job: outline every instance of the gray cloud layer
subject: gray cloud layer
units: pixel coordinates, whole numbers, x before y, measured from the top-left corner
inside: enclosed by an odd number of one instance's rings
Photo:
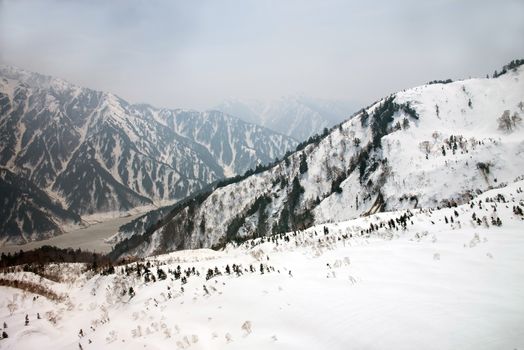
[[[113,92],[133,102],[148,102],[159,106],[202,108],[213,106],[225,98],[272,98],[289,94],[303,94],[322,98],[349,99],[361,106],[388,93],[435,79],[481,76],[512,59],[524,56],[524,2],[520,0],[494,1],[472,0],[399,1],[275,0],[210,0],[193,1],[129,0],[95,0],[85,1],[63,0],[6,0],[0,2],[0,61],[43,73],[61,77],[81,85]]]

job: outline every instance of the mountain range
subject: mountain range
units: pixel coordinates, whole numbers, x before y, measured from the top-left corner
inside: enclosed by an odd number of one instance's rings
[[[240,118],[248,122],[260,125],[289,136],[299,141],[303,141],[316,134],[323,132],[324,128],[329,128],[341,122],[349,117],[355,110],[354,105],[346,101],[338,101],[315,99],[303,96],[286,96],[278,99],[265,101],[255,100],[243,100],[235,99],[227,100],[215,107],[216,109]]]
[[[117,215],[136,207],[176,202],[222,178],[243,173],[257,165],[266,164],[294,149],[298,143],[294,139],[217,111],[198,112],[189,110],[156,108],[145,104],[131,104],[113,94],[79,87],[59,79],[8,66],[0,66],[0,191],[4,202],[0,213],[0,241],[18,243],[62,234],[68,225],[83,225],[83,217],[106,213]]]

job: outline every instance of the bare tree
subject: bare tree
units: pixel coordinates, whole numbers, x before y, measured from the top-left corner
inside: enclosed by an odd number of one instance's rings
[[[512,121],[510,116],[510,112],[509,110],[505,110],[500,118],[497,119],[498,123],[498,128],[503,131],[508,132],[508,133],[512,131],[513,126]]]
[[[245,336],[248,336],[252,331],[252,325],[250,321],[245,321],[241,327],[244,332],[245,332]]]
[[[431,150],[431,146],[429,141],[421,141],[419,145],[421,151],[425,153],[425,154],[429,154]]]
[[[14,312],[18,309],[18,303],[17,305],[16,301],[14,297],[13,300],[8,303],[7,306],[7,307],[9,311],[11,316],[12,316]]]
[[[515,111],[511,119],[513,126],[514,127],[515,127],[522,122],[522,117],[521,119],[520,115],[516,112]]]

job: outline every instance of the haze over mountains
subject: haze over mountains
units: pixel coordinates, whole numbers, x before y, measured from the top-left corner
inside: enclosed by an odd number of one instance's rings
[[[335,101],[316,99],[300,96],[288,96],[276,100],[268,101],[248,100],[244,101],[240,100],[227,100],[215,108],[221,111],[236,116],[248,122],[261,125],[275,131],[283,133],[296,139],[296,140],[303,141],[314,135],[322,132],[324,128],[329,128],[343,121],[356,111],[356,107],[352,103],[345,101]]]
[[[243,173],[259,164],[265,164],[294,149],[297,143],[294,139],[217,111],[204,112],[162,109],[146,105],[133,105],[112,94],[79,87],[62,80],[7,66],[0,66],[0,177],[3,199],[1,213],[0,240],[12,242],[21,242],[64,233],[64,226],[82,224],[81,216],[112,212],[116,215],[136,207],[177,201],[213,182],[225,177]]]

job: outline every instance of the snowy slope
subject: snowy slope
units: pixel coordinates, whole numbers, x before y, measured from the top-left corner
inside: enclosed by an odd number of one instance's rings
[[[141,113],[154,115],[156,119],[177,133],[203,146],[224,171],[226,176],[233,176],[244,173],[259,164],[267,164],[283,155],[283,151],[289,151],[296,147],[297,142],[290,138],[260,126],[240,121],[238,118],[216,111],[201,112],[184,110],[169,110],[165,109],[157,110],[152,109],[148,106],[141,106]]]
[[[382,154],[376,158],[388,160],[379,176],[386,174],[386,180],[380,191],[384,196],[385,210],[403,207],[434,207],[453,200],[460,202],[472,195],[477,190],[484,190],[499,183],[511,181],[524,173],[524,125],[520,124],[512,133],[498,129],[498,119],[506,110],[524,117],[524,112],[517,105],[524,100],[524,70],[521,66],[518,72],[513,72],[496,79],[472,79],[444,85],[438,84],[423,86],[397,93],[395,99],[396,103],[410,103],[420,116],[419,120],[410,119],[410,127],[389,134],[382,138]],[[359,213],[355,205],[343,209],[338,203],[354,203],[356,194],[366,189],[355,176],[349,176],[342,186],[342,195],[331,196],[315,210],[319,221],[347,219]],[[352,125],[357,137],[361,131],[356,120]],[[481,163],[489,165],[488,174],[479,167]],[[361,133],[363,143],[369,136]],[[369,206],[365,201],[360,205]]]
[[[114,255],[129,253],[143,255],[181,249],[223,246],[226,242],[307,227],[314,223],[337,222],[381,211],[420,207],[426,208],[466,202],[477,194],[499,184],[510,182],[524,174],[524,126],[522,122],[522,102],[524,98],[524,68],[520,67],[494,79],[472,79],[446,84],[425,85],[391,95],[363,110],[354,117],[316,138],[298,151],[266,170],[203,194],[196,200],[174,209],[165,219],[163,225],[146,231],[141,240],[136,240],[117,246]],[[498,119],[506,112],[515,117],[515,126],[509,131],[500,129]]]
[[[30,282],[46,287],[57,295],[57,302],[17,288],[0,286],[0,325],[6,322],[8,339],[0,339],[1,349],[70,348],[97,349],[166,349],[346,349],[350,348],[383,349],[519,349],[524,347],[524,255],[523,217],[515,208],[524,209],[524,181],[520,180],[505,187],[489,191],[462,205],[436,210],[418,209],[375,214],[349,221],[312,227],[303,231],[248,241],[238,247],[228,245],[224,251],[189,250],[148,258],[142,262],[139,276],[134,263],[116,268],[116,273],[105,276],[82,273],[79,264],[50,265],[46,274],[53,276],[68,276],[66,280],[55,282],[28,272],[8,272],[0,276],[4,285],[13,280]],[[159,279],[159,268],[166,273],[166,280]],[[178,266],[186,282],[176,275]],[[135,291],[134,298],[128,294],[130,286]],[[30,324],[23,324],[26,314]],[[499,218],[501,225],[493,224]]]
[[[288,137],[219,113],[188,112],[192,120],[182,120],[183,111],[174,111],[139,105],[132,105],[112,94],[78,87],[62,80],[6,66],[0,66],[0,165],[42,189],[65,209],[77,216],[113,212],[117,215],[138,206],[175,202],[221,178],[242,173],[262,162],[269,162],[296,147],[296,141]],[[30,215],[21,214],[16,230],[1,231],[0,236],[15,242],[24,240],[20,232],[36,239],[41,232],[37,230],[28,231],[23,227],[32,224]],[[55,221],[58,228],[65,223],[60,217],[52,216],[48,220]],[[217,121],[228,132],[227,137],[216,127]],[[1,217],[2,221],[14,221],[12,217]],[[221,141],[217,148],[216,139]]]
[[[308,98],[301,96],[290,96],[271,101],[251,101],[229,100],[222,103],[215,108],[227,114],[233,115],[251,123],[258,124],[278,132],[283,133],[296,139],[302,141],[307,139],[315,134],[322,132],[324,128],[329,128],[347,118],[355,109],[349,103]]]

